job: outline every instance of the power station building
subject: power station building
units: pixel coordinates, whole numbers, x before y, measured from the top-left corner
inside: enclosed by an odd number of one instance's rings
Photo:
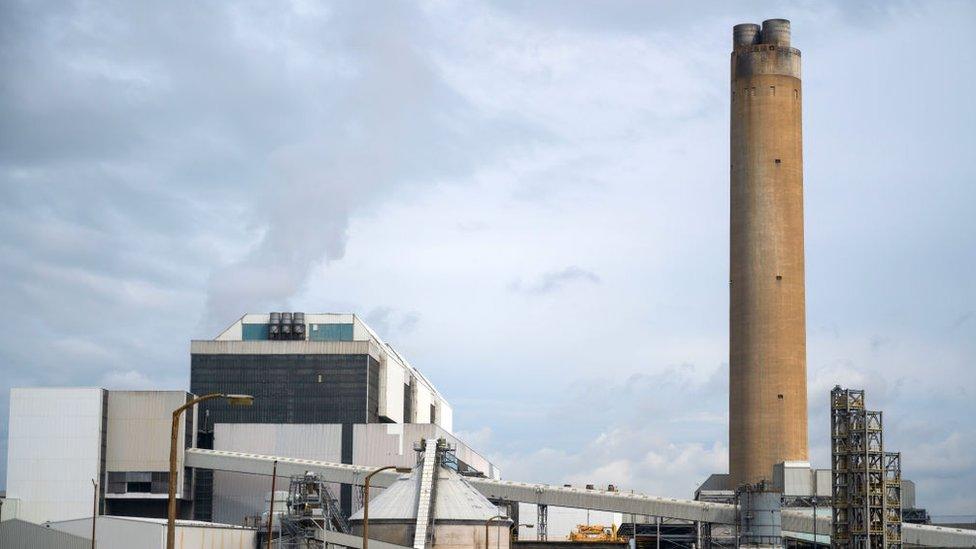
[[[267,314],[246,314],[212,340],[191,341],[191,392],[201,395],[211,392],[234,392],[254,395],[254,405],[247,407],[232,407],[221,401],[203,402],[199,408],[210,423],[434,423],[451,432],[453,422],[453,409],[428,380],[354,314],[271,313]]]
[[[6,490],[3,503],[4,515],[32,522],[68,521],[91,515],[94,501],[100,514],[154,518],[165,517],[169,482],[169,445],[172,412],[196,395],[212,393],[245,393],[255,396],[252,407],[229,408],[220,400],[201,403],[181,416],[178,433],[176,494],[180,517],[239,524],[263,511],[270,486],[268,477],[183,467],[185,449],[193,447],[286,456],[359,465],[413,465],[416,459],[412,444],[421,439],[443,439],[454,447],[460,468],[499,479],[497,467],[452,434],[452,408],[432,383],[354,314],[246,314],[212,340],[191,342],[191,391],[119,391],[100,388],[19,388],[11,389]],[[335,485],[336,495],[346,517],[361,506],[350,485]]]
[[[100,513],[115,515],[165,516],[169,482],[169,451],[172,411],[192,397],[184,391],[121,391],[73,387],[69,388],[11,388],[7,457],[6,497],[16,508],[16,518],[36,523],[90,517],[94,501]],[[195,418],[192,414],[181,417],[178,438],[176,493],[182,517],[188,518],[190,510],[192,476],[189,469],[183,467],[184,449],[193,446]]]
[[[743,23],[734,27],[731,60],[730,205],[730,321],[729,468],[731,487],[772,479],[773,466],[782,462],[808,462],[805,313],[801,63],[800,51],[791,46],[790,21],[770,18],[761,25]]]
[[[198,412],[201,419],[199,447],[214,448],[214,433],[220,434],[219,424],[278,425],[328,425],[336,430],[336,441],[330,435],[321,441],[339,454],[307,456],[353,464],[356,426],[375,424],[434,424],[447,434],[452,431],[453,413],[451,406],[429,381],[355,314],[274,312],[258,314],[245,314],[212,340],[191,341],[191,392],[198,395],[216,392],[249,394],[254,396],[254,404],[248,407],[232,407],[219,399],[201,403]],[[195,519],[214,520],[213,502],[216,490],[212,471],[198,471],[195,498]],[[340,504],[348,517],[354,508],[351,485],[340,488]],[[310,448],[279,448],[274,448],[308,455]],[[217,449],[251,451],[257,448],[237,448],[226,446]],[[235,441],[248,439],[237,432]]]

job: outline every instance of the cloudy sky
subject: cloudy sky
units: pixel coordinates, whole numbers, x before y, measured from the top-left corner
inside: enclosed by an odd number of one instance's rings
[[[903,450],[905,476],[917,480],[919,503],[938,515],[976,513],[976,152],[976,3],[727,3],[682,7],[676,2],[368,3],[4,2],[0,8],[0,302],[6,321],[0,333],[0,483],[5,467],[8,394],[12,386],[99,385],[111,388],[186,388],[190,338],[208,338],[247,310],[356,311],[423,370],[455,406],[456,428],[516,480],[614,484],[655,494],[687,497],[710,472],[727,470],[728,68],[732,24],[781,17],[792,19],[794,43],[803,53],[811,461],[828,468],[827,391],[836,384],[867,388],[870,406],[885,410],[887,447]]]

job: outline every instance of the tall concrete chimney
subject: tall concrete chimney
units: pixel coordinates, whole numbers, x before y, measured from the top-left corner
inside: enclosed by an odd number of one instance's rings
[[[774,463],[789,460],[808,461],[802,160],[800,52],[790,46],[790,22],[782,19],[770,19],[761,25],[745,24],[734,26],[731,60],[731,166],[730,325],[730,473],[733,486],[771,478]]]

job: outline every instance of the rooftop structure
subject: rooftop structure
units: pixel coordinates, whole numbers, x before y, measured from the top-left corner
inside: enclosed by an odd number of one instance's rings
[[[220,401],[204,402],[200,408],[210,412],[210,422],[291,423],[434,423],[451,432],[453,427],[453,409],[431,382],[357,316],[352,314],[265,313],[244,315],[212,340],[191,341],[191,391],[198,395],[213,391],[246,393],[255,396],[254,405],[246,408],[233,408]]]

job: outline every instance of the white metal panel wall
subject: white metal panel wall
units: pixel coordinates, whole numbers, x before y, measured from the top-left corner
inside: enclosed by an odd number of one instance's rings
[[[430,410],[430,406],[433,402],[433,396],[427,386],[418,378],[414,378],[415,392],[416,398],[414,403],[415,415],[415,423],[431,423]]]
[[[165,472],[169,470],[169,446],[172,411],[186,402],[186,391],[108,391],[108,413],[106,469],[110,471],[150,471]],[[187,413],[181,417],[181,433],[185,433]],[[185,436],[179,436],[179,454],[183,453]],[[178,459],[178,468],[182,472],[182,455]]]
[[[377,339],[373,337],[372,330],[367,326],[358,317],[354,317],[348,321],[353,323],[353,338],[355,341]]]
[[[96,536],[98,549],[161,549],[165,547],[166,526],[164,521],[118,518],[120,517],[99,517],[96,523]],[[185,524],[178,524],[176,530],[176,547],[180,549],[253,549],[256,544],[256,530]],[[90,539],[91,525],[90,518],[52,523],[50,528]]]
[[[439,426],[448,432],[453,434],[453,408],[443,399],[439,399],[439,410],[440,416],[438,422]]]
[[[413,443],[422,438],[429,438],[434,430],[429,429],[429,433],[404,432],[406,430],[413,431],[414,424],[355,424],[353,428],[353,464],[376,467],[391,465],[406,467],[413,467],[416,463],[416,455],[413,449]]]
[[[90,516],[93,496],[92,479],[100,480],[103,398],[103,390],[98,388],[13,388],[11,392],[8,438],[7,497],[20,500],[19,517],[30,522],[40,522]]]
[[[256,547],[257,541],[256,531],[252,530],[186,526],[178,528],[176,547],[180,549],[251,549]]]
[[[412,467],[416,462],[416,455],[413,449],[413,445],[423,439],[444,438],[450,443],[455,445],[457,457],[492,478],[498,478],[498,470],[479,454],[464,443],[437,425],[415,423],[413,424],[359,424],[354,426],[353,463],[357,465],[373,466],[377,467],[387,465],[408,466]]]
[[[354,315],[346,313],[305,313],[306,324],[347,324],[354,323]]]
[[[242,318],[237,320],[217,336],[214,340],[229,341],[241,341],[243,338],[243,324],[248,315],[244,315]]]
[[[128,520],[105,516],[100,516],[96,521],[96,537],[98,549],[128,549],[137,547],[141,549],[155,549],[165,547],[165,525],[151,522]],[[91,539],[91,517],[85,519],[56,522],[50,524],[51,528]]]
[[[818,496],[832,496],[832,477],[830,469],[818,469],[814,471],[816,482],[815,488]]]
[[[380,391],[379,414],[397,423],[403,423],[403,400],[404,368],[387,354],[387,359],[382,362],[380,370]]]
[[[335,462],[341,462],[341,425],[335,424],[227,424],[219,423],[214,426],[214,449]],[[271,491],[271,479],[267,477],[238,473],[214,471],[214,521],[229,524],[242,524],[244,517],[261,514],[264,510],[265,495]],[[287,489],[288,478],[279,478],[277,489]],[[332,485],[333,494],[338,496],[338,485]]]
[[[2,503],[2,507],[0,507],[0,522],[13,519],[21,518],[19,515],[20,503],[18,499],[0,498],[0,503]]]

